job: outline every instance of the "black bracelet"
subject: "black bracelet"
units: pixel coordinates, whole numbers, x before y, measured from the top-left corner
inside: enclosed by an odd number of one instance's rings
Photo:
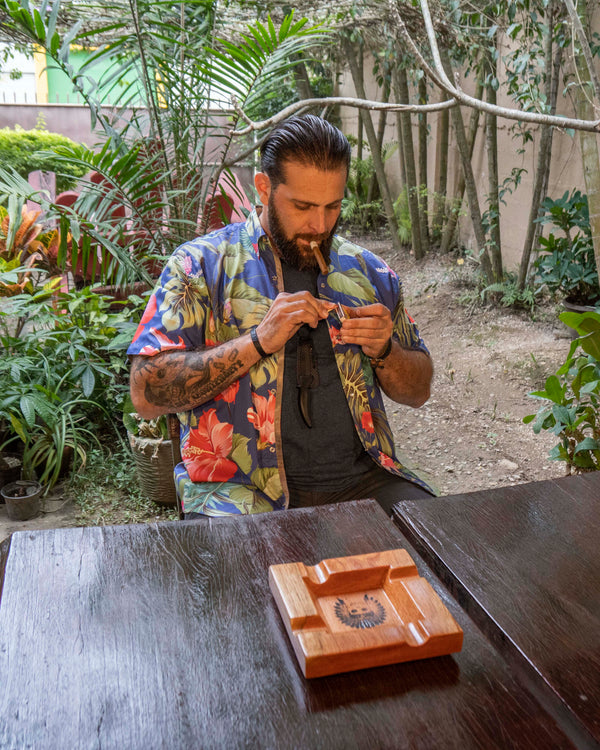
[[[372,358],[370,358],[370,362],[373,369],[376,369],[383,366],[384,360],[388,357],[391,352],[392,348],[392,339],[391,336],[387,343],[385,348],[380,356]]]
[[[256,329],[258,327],[255,325],[250,329],[250,333],[251,339],[257,351],[262,358],[269,356],[265,351],[260,343]]]

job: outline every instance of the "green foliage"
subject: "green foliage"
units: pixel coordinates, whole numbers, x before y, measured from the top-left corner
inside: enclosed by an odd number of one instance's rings
[[[503,281],[486,286],[480,293],[482,300],[487,300],[498,301],[502,307],[521,309],[526,309],[532,314],[541,294],[540,290],[527,287],[520,289],[518,284],[516,275],[509,273]]]
[[[123,423],[127,431],[132,435],[144,438],[157,439],[169,439],[167,420],[165,415],[149,420],[143,418],[138,415],[134,408],[131,398],[127,396],[124,402],[123,411]]]
[[[569,326],[576,329],[579,335],[572,343],[565,361],[556,372],[546,379],[544,390],[533,392],[529,395],[545,401],[536,414],[525,416],[524,423],[531,423],[536,435],[545,429],[558,437],[559,441],[549,454],[551,460],[566,461],[568,471],[587,471],[600,469],[600,426],[598,412],[600,405],[600,314],[595,312],[575,313],[564,312],[558,317]]]
[[[8,128],[0,128],[0,168],[6,169],[10,167],[18,174],[24,178],[31,172],[37,170],[56,173],[56,189],[58,193],[74,188],[78,179],[84,175],[88,170],[85,165],[72,162],[66,162],[57,156],[55,149],[60,146],[71,148],[77,147],[74,141],[65,136],[36,128],[26,131],[17,124],[14,129]]]
[[[352,158],[348,180],[341,210],[341,221],[349,230],[362,231],[375,230],[387,223],[381,198],[371,196],[369,187],[376,178],[373,157],[369,155],[362,159],[356,157]],[[394,143],[387,143],[382,150],[382,158],[384,162],[391,157],[398,145]],[[356,140],[352,137],[348,137],[351,144]]]
[[[349,176],[341,209],[341,220],[349,230],[366,231],[379,228],[385,221],[382,199],[368,201],[368,186],[374,175],[373,157],[369,156],[364,159],[352,158]]]
[[[0,380],[3,386],[0,396],[0,431],[2,447],[23,443],[24,473],[36,474],[49,488],[59,479],[65,455],[72,454],[72,470],[77,472],[85,463],[87,450],[97,442],[97,433],[102,430],[115,432],[126,394],[128,369],[125,350],[140,319],[146,300],[132,296],[122,310],[112,311],[113,301],[88,289],[65,293],[48,286],[39,288],[31,294],[14,295],[0,307]]]
[[[589,218],[588,199],[578,190],[573,190],[571,194],[567,191],[557,200],[546,198],[541,205],[545,212],[538,221],[543,224],[551,224],[563,232],[564,236],[552,232],[546,237],[540,237],[540,254],[534,264],[537,274],[536,279],[540,286],[545,286],[551,294],[561,296],[576,304],[593,305],[600,299],[600,292]]]
[[[412,236],[412,226],[408,201],[407,189],[405,186],[398,196],[393,205],[397,223],[399,239],[402,244],[410,244]]]
[[[140,489],[133,457],[129,446],[122,442],[110,449],[101,450],[93,446],[88,453],[87,464],[79,472],[71,477],[68,487],[68,493],[78,508],[77,523],[85,526],[164,521],[179,519],[177,509],[160,506],[145,497]]]
[[[83,181],[80,198],[70,209],[41,200],[47,218],[61,217],[61,232],[100,248],[117,259],[115,283],[123,284],[150,279],[144,259],[170,255],[177,246],[207,230],[212,213],[211,204],[224,188],[234,196],[238,190],[229,168],[257,148],[261,134],[255,140],[232,137],[241,117],[232,107],[233,102],[251,116],[260,111],[266,99],[277,91],[278,107],[293,100],[294,89],[286,84],[297,65],[306,60],[308,50],[327,40],[327,32],[290,12],[277,28],[269,16],[220,39],[218,5],[214,0],[155,1],[151,0],[108,0],[97,14],[63,27],[57,19],[69,18],[66,1],[54,0],[50,11],[45,3],[40,11],[26,0],[3,2],[7,25],[17,34],[44,49],[54,65],[70,79],[74,89],[88,106],[101,146],[93,149],[68,144],[54,149],[61,164],[72,164],[99,175],[98,181]],[[0,197],[13,194],[28,198],[31,191],[16,172],[0,169]],[[83,64],[75,66],[70,45],[96,43],[98,39],[108,41],[96,47]],[[109,90],[115,98],[116,117],[102,109],[102,98]],[[143,107],[130,107],[141,98]]]

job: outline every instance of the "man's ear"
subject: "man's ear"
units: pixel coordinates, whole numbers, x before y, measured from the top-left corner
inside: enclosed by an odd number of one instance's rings
[[[271,183],[269,177],[265,173],[257,172],[254,179],[256,189],[261,203],[266,206],[268,203],[271,191]]]

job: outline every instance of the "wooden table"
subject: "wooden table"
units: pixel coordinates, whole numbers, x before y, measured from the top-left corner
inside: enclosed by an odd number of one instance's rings
[[[243,518],[153,525],[63,529],[15,533],[0,546],[0,675],[0,748],[87,748],[360,748],[573,748],[573,743],[514,675],[512,670],[431,572],[372,499],[351,503]],[[405,547],[464,630],[464,646],[459,654],[309,680],[302,676],[267,583],[268,565],[299,560],[313,565],[323,558]]]
[[[600,472],[584,475],[416,502],[399,502],[393,510],[396,523],[512,667],[516,674],[520,674],[543,705],[580,746],[600,747]]]

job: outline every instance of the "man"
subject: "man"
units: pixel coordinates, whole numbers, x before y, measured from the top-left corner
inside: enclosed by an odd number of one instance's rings
[[[176,469],[176,481],[186,518],[252,513],[374,496],[387,511],[400,499],[433,494],[427,484],[397,461],[380,391],[398,402],[417,408],[428,399],[433,370],[430,356],[415,326],[405,313],[398,278],[381,258],[335,235],[350,164],[350,147],[344,135],[324,119],[307,115],[288,119],[273,129],[261,148],[261,170],[254,183],[262,204],[247,219],[182,245],[170,259],[153,294],[131,346],[131,396],[138,413],[145,419],[176,411],[182,424],[182,463]]]

